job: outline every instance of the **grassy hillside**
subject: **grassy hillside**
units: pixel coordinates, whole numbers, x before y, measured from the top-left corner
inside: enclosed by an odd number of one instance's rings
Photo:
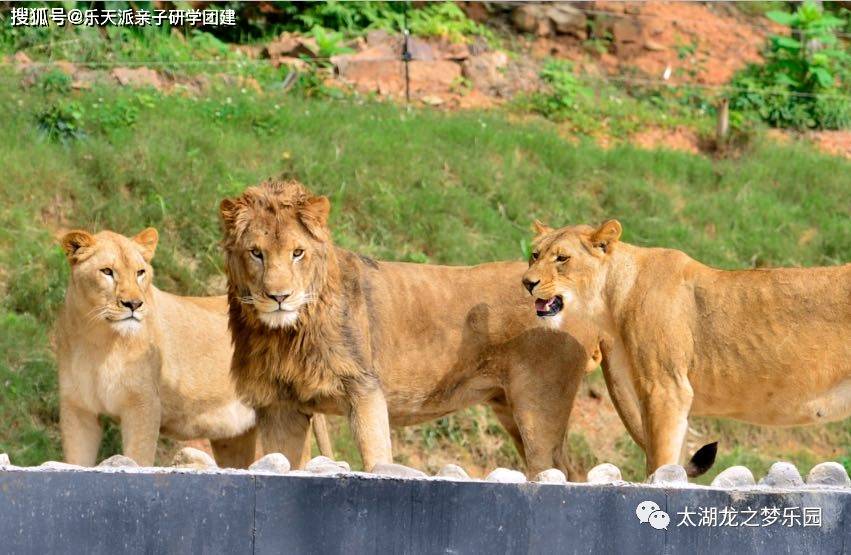
[[[784,265],[824,265],[848,262],[851,251],[851,163],[798,146],[759,141],[734,160],[621,146],[606,151],[590,142],[566,141],[556,125],[540,118],[519,119],[501,111],[450,113],[414,110],[358,99],[310,99],[269,89],[264,94],[223,85],[201,97],[107,88],[58,93],[47,83],[24,89],[11,69],[0,69],[0,206],[0,421],[0,449],[20,465],[60,458],[55,368],[48,334],[69,275],[55,235],[64,228],[113,229],[130,235],[149,225],[161,230],[161,243],[154,261],[156,285],[186,295],[223,292],[216,208],[219,200],[269,176],[290,173],[331,198],[333,235],[339,244],[380,259],[459,264],[522,258],[533,217],[555,225],[618,217],[624,225],[626,242],[681,248],[704,262],[727,268]],[[456,460],[477,472],[499,465],[518,466],[517,455],[487,410],[474,409],[433,423],[394,432],[398,460],[431,469]],[[820,458],[849,459],[851,436],[848,423],[793,430],[770,430],[709,420],[692,423],[700,438],[721,439],[721,465],[743,463],[759,471],[778,457],[795,461],[803,471]],[[642,456],[615,419],[599,374],[591,376],[575,414],[570,443],[572,460],[582,469],[606,459],[624,467],[631,479],[643,474]],[[335,443],[341,457],[355,462],[358,456],[344,423],[335,420]],[[119,448],[114,429],[104,447],[104,456]]]

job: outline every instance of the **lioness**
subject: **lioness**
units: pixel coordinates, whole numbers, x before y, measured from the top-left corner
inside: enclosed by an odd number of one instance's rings
[[[517,285],[525,264],[508,262],[469,267],[453,267],[376,261],[334,246],[327,224],[331,203],[325,196],[314,196],[297,181],[267,182],[221,203],[231,328],[235,349],[231,371],[239,393],[258,410],[258,426],[263,437],[289,432],[306,436],[309,415],[315,411],[348,415],[366,469],[392,461],[389,424],[408,425],[438,418],[476,403],[489,402],[526,461],[529,474],[552,467],[565,468],[562,449],[568,417],[579,381],[588,367],[595,368],[596,336],[566,320],[566,332],[544,329],[528,311],[523,290]],[[286,452],[291,461],[304,461],[303,443],[293,442]]]
[[[534,298],[538,316],[556,323],[563,315],[578,316],[594,324],[602,333],[603,365],[609,391],[631,435],[646,449],[648,473],[665,464],[678,463],[690,415],[729,417],[759,424],[794,425],[841,420],[851,415],[851,265],[819,268],[790,268],[725,271],[708,267],[675,250],[637,247],[619,241],[622,229],[619,221],[609,220],[599,227],[579,226],[554,230],[538,223],[529,267],[521,281]]]
[[[120,420],[124,453],[142,465],[153,465],[159,432],[177,439],[209,438],[220,466],[245,467],[255,460],[255,411],[239,401],[229,377],[231,353],[227,324],[227,297],[181,297],[162,292],[152,285],[151,261],[158,241],[156,229],[148,228],[131,239],[106,230],[95,235],[82,231],[71,231],[60,240],[71,267],[71,278],[56,328],[60,397],[60,425],[65,459],[71,463],[89,466],[95,464],[102,432],[98,416],[105,413]],[[318,437],[322,450],[329,450],[327,439]]]

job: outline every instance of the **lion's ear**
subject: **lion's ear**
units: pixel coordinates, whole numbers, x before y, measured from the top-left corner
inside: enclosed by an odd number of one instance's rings
[[[154,255],[158,241],[158,231],[154,228],[150,227],[145,229],[131,239],[141,247],[143,256],[146,262],[150,262]]]
[[[542,223],[540,220],[536,219],[532,224],[532,228],[536,235],[537,236],[543,235],[552,231],[554,229]]]
[[[610,247],[620,239],[622,232],[622,227],[619,221],[615,219],[610,219],[601,224],[591,235],[589,239],[593,248],[601,249],[604,253],[608,251]]]
[[[327,223],[330,212],[330,200],[325,196],[320,196],[309,199],[299,211],[299,216],[302,222],[312,234],[323,239],[327,234]]]
[[[74,230],[65,234],[61,240],[61,245],[70,264],[73,265],[80,261],[82,257],[95,242],[94,236],[87,232],[82,230]]]
[[[231,227],[233,224],[239,212],[241,206],[238,199],[226,198],[221,201],[219,208],[220,216],[226,227]]]

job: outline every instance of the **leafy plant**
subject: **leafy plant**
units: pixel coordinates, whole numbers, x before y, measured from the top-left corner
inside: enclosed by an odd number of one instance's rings
[[[65,93],[69,92],[71,88],[71,77],[59,70],[50,70],[42,75],[39,80],[39,85],[45,92],[50,93],[52,92]]]
[[[540,72],[540,78],[549,86],[549,91],[533,94],[531,98],[531,109],[549,118],[560,120],[569,113],[575,111],[580,96],[590,96],[591,90],[575,75],[572,63],[564,60],[551,59],[544,64]]]
[[[352,49],[342,44],[344,39],[342,33],[333,31],[319,26],[314,26],[310,31],[309,36],[313,37],[318,47],[317,56],[321,58],[329,58],[332,56],[352,52]]]
[[[83,110],[81,106],[75,102],[60,101],[47,106],[36,114],[36,120],[39,130],[49,139],[64,142],[81,138],[85,136],[82,126]]]
[[[480,36],[491,39],[492,33],[486,27],[468,18],[462,9],[453,2],[440,2],[430,3],[420,7],[414,7],[408,2],[371,1],[367,2],[342,2],[338,0],[330,0],[326,2],[306,3],[295,3],[285,8],[304,29],[311,29],[318,26],[350,34],[357,34],[370,29],[384,29],[394,32],[401,32],[405,27],[407,18],[407,28],[416,36],[440,36],[456,42],[464,41],[469,36]]]
[[[851,70],[851,57],[836,36],[837,30],[846,24],[844,20],[824,11],[814,3],[806,2],[794,13],[774,11],[766,13],[769,18],[792,29],[789,36],[770,36],[764,64],[752,64],[735,77],[732,84],[738,90],[731,99],[732,109],[756,112],[760,118],[777,127],[816,128],[842,128],[851,125],[851,103],[847,95]]]

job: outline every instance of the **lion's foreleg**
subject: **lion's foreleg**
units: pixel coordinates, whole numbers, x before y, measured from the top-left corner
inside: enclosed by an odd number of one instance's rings
[[[93,466],[96,462],[98,452],[102,436],[102,430],[97,414],[75,406],[68,401],[62,400],[60,404],[60,427],[64,456],[66,462],[83,466]]]
[[[153,466],[155,457],[161,419],[161,407],[158,400],[139,400],[128,405],[121,413],[121,430],[123,450],[125,455],[131,458],[142,466]]]
[[[294,468],[303,468],[310,459],[310,416],[284,406],[275,405],[257,410],[258,424],[264,453],[278,452],[284,454]]]
[[[364,470],[369,471],[378,463],[392,463],[392,455],[388,411],[385,397],[379,387],[375,387],[351,395],[351,404],[349,414],[350,424],[361,453],[363,461]]]

